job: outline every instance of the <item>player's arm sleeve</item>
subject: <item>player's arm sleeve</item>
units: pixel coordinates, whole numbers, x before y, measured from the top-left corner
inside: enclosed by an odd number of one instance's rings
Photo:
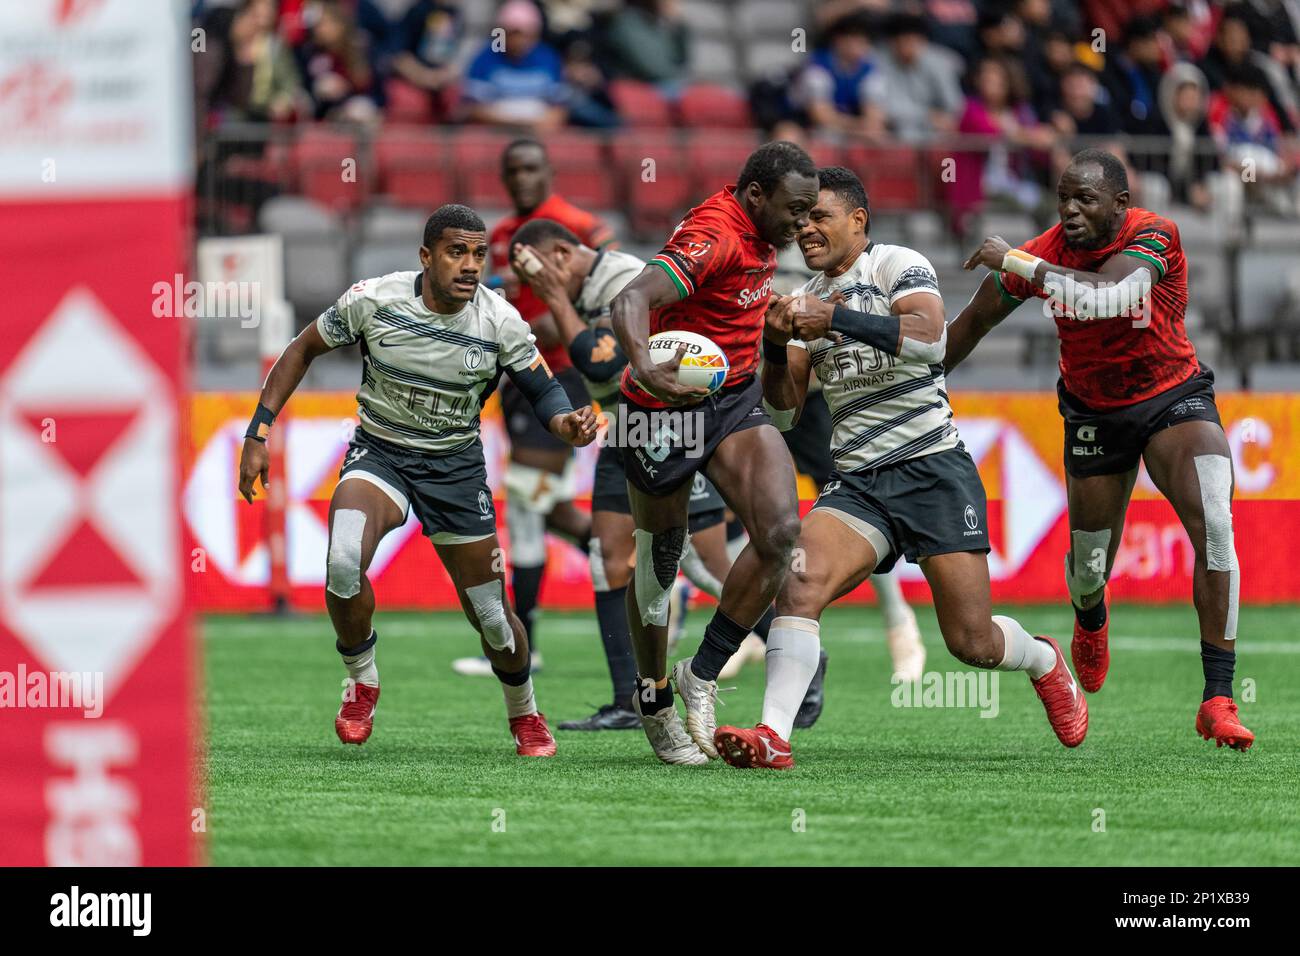
[[[594,382],[607,382],[619,375],[628,362],[612,330],[604,327],[588,328],[577,335],[569,345],[569,355],[575,367],[588,379]]]
[[[559,382],[553,375],[537,348],[527,323],[512,309],[500,325],[498,336],[499,349],[498,364],[530,403],[539,421],[549,429],[552,418],[557,414],[564,415],[574,410]]]
[[[322,339],[333,349],[352,344],[359,340],[374,311],[374,302],[365,294],[368,280],[353,286],[317,318],[316,325]]]
[[[695,293],[699,287],[713,275],[725,270],[732,257],[731,246],[725,237],[692,225],[683,225],[669,240],[662,250],[650,260],[649,264],[663,270],[671,279],[680,300]]]
[[[1169,269],[1169,258],[1179,246],[1180,240],[1176,226],[1168,220],[1158,219],[1141,228],[1121,251],[1119,255],[1130,257],[1153,267],[1155,282],[1162,280]]]

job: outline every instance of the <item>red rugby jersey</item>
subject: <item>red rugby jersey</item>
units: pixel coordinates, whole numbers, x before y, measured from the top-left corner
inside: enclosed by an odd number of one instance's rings
[[[1098,410],[1116,409],[1143,401],[1187,380],[1199,369],[1195,349],[1186,334],[1184,320],[1188,300],[1187,263],[1176,224],[1148,210],[1131,207],[1115,240],[1104,248],[1085,250],[1068,247],[1060,223],[1019,248],[1033,255],[1066,268],[1096,272],[1114,255],[1129,256],[1154,266],[1158,277],[1146,301],[1132,313],[1108,319],[1082,320],[1071,318],[1059,304],[1049,300],[1060,340],[1060,373],[1067,390],[1088,406]],[[1020,301],[1032,297],[1047,299],[1046,291],[1011,273],[996,273],[1002,293]]]
[[[555,193],[551,194],[529,214],[509,216],[498,223],[489,235],[489,251],[491,266],[494,272],[504,272],[510,269],[510,239],[522,225],[532,219],[545,218],[558,222],[574,232],[585,245],[594,248],[610,243],[614,236],[609,226],[596,216],[578,208]],[[521,284],[519,295],[509,300],[529,324],[549,311],[528,285]],[[572,366],[566,346],[551,346],[540,351],[551,369],[556,372]]]
[[[727,355],[730,367],[725,383],[728,387],[752,377],[758,364],[760,343],[777,260],[775,247],[758,236],[754,225],[733,194],[734,185],[728,185],[689,212],[660,253],[649,261],[671,277],[680,300],[650,312],[649,334],[672,330],[688,330],[710,337]],[[632,381],[630,366],[621,380],[624,394],[642,404],[653,406],[661,404]]]

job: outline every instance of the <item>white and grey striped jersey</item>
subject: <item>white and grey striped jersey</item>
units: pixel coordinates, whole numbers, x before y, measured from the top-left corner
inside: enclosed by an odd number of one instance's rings
[[[806,348],[833,418],[832,454],[839,472],[866,471],[957,447],[959,438],[947,397],[942,366],[905,360],[852,339],[843,338],[839,345],[825,338],[805,343],[792,340],[791,344]],[[925,257],[909,248],[871,242],[849,271],[832,279],[820,273],[795,291],[827,299],[837,292],[844,294],[846,307],[864,312],[887,315],[897,300],[913,293],[940,294],[934,269]]]
[[[504,369],[523,370],[541,359],[528,326],[509,302],[480,285],[472,298],[456,314],[446,315],[429,311],[421,297],[421,272],[405,271],[360,281],[316,319],[321,338],[334,347],[360,342],[363,356],[363,377],[357,396],[361,425],[370,434],[405,447],[439,456],[467,448],[478,436],[481,401]]]
[[[637,257],[621,251],[607,249],[599,251],[590,271],[582,286],[574,307],[579,317],[593,329],[600,323],[608,326],[612,301],[644,268],[645,262]],[[607,382],[587,382],[589,395],[601,404],[602,410],[612,414],[612,407],[616,409],[621,375],[617,375]],[[607,347],[613,347],[616,340],[604,339]]]

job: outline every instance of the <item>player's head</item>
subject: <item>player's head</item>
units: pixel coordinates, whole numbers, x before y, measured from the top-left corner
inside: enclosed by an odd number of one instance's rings
[[[779,141],[762,145],[749,156],[740,174],[736,188],[736,196],[746,211],[761,238],[778,247],[788,246],[807,222],[808,213],[816,202],[818,181],[816,166],[806,152],[794,143]]]
[[[819,168],[819,189],[817,201],[798,237],[799,246],[807,266],[818,271],[832,271],[837,274],[847,267],[865,247],[870,220],[869,200],[862,182],[852,171],[840,166]]]
[[[551,194],[552,170],[545,147],[537,140],[529,138],[519,138],[507,145],[501,156],[501,173],[502,181],[518,214],[525,215],[537,208]]]
[[[488,247],[486,227],[480,216],[468,206],[448,203],[436,210],[427,220],[420,255],[424,281],[440,311],[449,307],[455,308],[474,297],[486,260]]]
[[[545,218],[537,218],[528,221],[515,232],[510,241],[511,258],[518,246],[529,246],[558,270],[567,284],[576,276],[585,278],[586,270],[579,254],[584,245],[578,236],[561,223]]]
[[[1058,186],[1058,212],[1067,246],[1081,249],[1100,248],[1112,242],[1121,227],[1130,199],[1127,171],[1123,162],[1111,153],[1098,149],[1086,149],[1076,154],[1062,174]]]

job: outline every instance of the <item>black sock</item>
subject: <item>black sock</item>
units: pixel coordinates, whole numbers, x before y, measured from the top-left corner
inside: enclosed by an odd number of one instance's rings
[[[643,715],[648,716],[655,714],[667,707],[673,706],[673,694],[671,682],[666,682],[662,688],[642,684],[642,680],[638,674],[636,692],[640,698],[640,710]]]
[[[691,671],[697,677],[703,680],[716,680],[721,669],[736,651],[746,636],[750,633],[750,629],[733,621],[718,609],[706,627],[703,640],[691,663]]]
[[[774,606],[769,606],[752,630],[766,645],[771,625],[775,617],[775,611]]]
[[[512,586],[516,611],[524,626],[531,651],[535,653],[537,648],[533,632],[533,621],[545,568],[545,564],[536,566],[524,566],[514,565],[512,573]]]
[[[1095,632],[1105,625],[1107,618],[1106,602],[1103,597],[1091,608],[1084,610],[1075,605],[1074,610],[1078,622],[1086,631]]]
[[[625,709],[630,706],[629,702],[636,687],[636,666],[631,643],[626,602],[626,587],[595,593],[596,615],[612,684],[614,703]]]
[[[1216,696],[1233,697],[1232,689],[1235,667],[1235,651],[1225,650],[1202,640],[1200,647],[1205,683],[1203,702]]]
[[[492,667],[493,672],[501,683],[511,686],[521,686],[526,683],[530,676],[530,663],[526,660],[522,669],[516,672],[507,672],[500,670],[494,665]]]

